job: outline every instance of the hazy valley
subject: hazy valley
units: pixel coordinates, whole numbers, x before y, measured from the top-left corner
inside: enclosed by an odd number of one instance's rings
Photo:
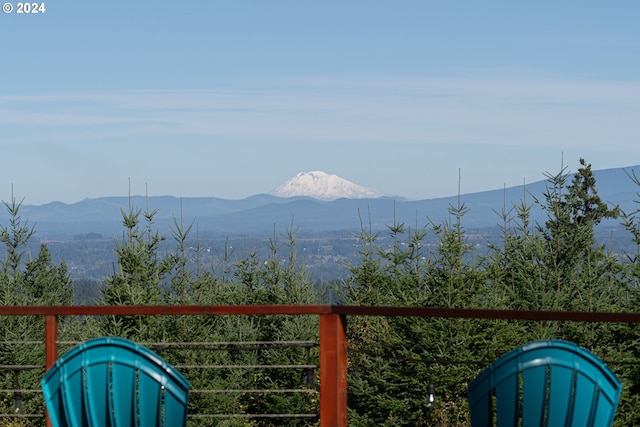
[[[296,251],[316,280],[333,280],[349,274],[346,265],[357,260],[361,242],[357,238],[363,227],[368,231],[379,234],[378,242],[384,245],[388,235],[388,226],[402,222],[413,230],[452,220],[448,208],[461,204],[466,210],[462,223],[474,245],[481,249],[489,243],[500,240],[500,228],[507,217],[513,220],[515,206],[522,203],[532,205],[531,214],[532,224],[544,221],[544,212],[534,204],[534,198],[543,199],[548,181],[543,180],[526,185],[437,199],[411,200],[381,196],[376,198],[327,198],[323,200],[308,196],[284,197],[262,194],[239,200],[229,200],[217,198],[182,198],[171,196],[140,196],[87,199],[71,204],[56,202],[38,206],[28,205],[21,206],[20,216],[35,227],[36,237],[32,243],[32,253],[37,253],[37,244],[46,243],[54,261],[65,260],[74,279],[100,280],[117,269],[114,253],[115,241],[123,234],[122,213],[130,209],[156,212],[153,225],[165,238],[164,249],[170,251],[175,243],[171,234],[176,228],[192,226],[189,241],[193,257],[201,263],[219,269],[227,269],[232,262],[254,251],[261,255],[268,253],[267,242],[275,238],[279,244],[285,244],[287,231],[294,231],[297,239]],[[632,167],[594,171],[599,196],[610,205],[619,205],[623,211],[632,212],[637,209],[638,189],[628,175],[640,167]],[[608,243],[619,253],[635,251],[630,234],[614,220],[599,225],[597,238]],[[9,216],[4,210],[0,215],[0,221],[4,224]],[[427,245],[433,237],[427,234]],[[300,190],[313,194],[308,188]]]

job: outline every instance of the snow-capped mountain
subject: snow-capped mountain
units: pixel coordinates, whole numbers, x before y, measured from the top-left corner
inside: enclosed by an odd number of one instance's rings
[[[341,198],[355,199],[376,198],[383,196],[379,191],[361,186],[335,175],[328,174],[322,171],[312,171],[298,174],[275,189],[271,194],[282,197],[306,196],[321,200],[333,200]]]

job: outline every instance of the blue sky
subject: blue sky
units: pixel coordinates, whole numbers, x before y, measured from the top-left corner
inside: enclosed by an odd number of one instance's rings
[[[247,1],[128,1],[82,2],[55,0],[45,2],[46,13],[35,15],[0,14],[0,157],[0,199],[8,200],[13,193],[27,204],[42,204],[55,200],[71,203],[87,197],[126,195],[130,185],[133,194],[219,197],[237,199],[270,191],[300,171],[322,170],[389,194],[419,199],[456,195],[459,182],[463,194],[542,180],[544,172],[558,172],[562,163],[574,172],[582,156],[596,169],[640,165],[640,2],[628,1],[447,2],[441,1]]]

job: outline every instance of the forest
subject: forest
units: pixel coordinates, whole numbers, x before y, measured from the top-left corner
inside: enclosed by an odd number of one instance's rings
[[[640,312],[638,285],[640,274],[640,208],[629,213],[601,201],[590,165],[583,158],[576,173],[546,173],[547,185],[543,196],[498,211],[501,237],[479,252],[465,229],[465,203],[449,206],[449,220],[439,223],[414,224],[392,223],[383,234],[371,230],[364,215],[357,239],[359,259],[347,265],[347,277],[322,283],[310,278],[299,250],[295,224],[267,240],[265,250],[246,249],[238,259],[209,260],[198,240],[196,224],[176,219],[169,234],[161,235],[154,226],[155,212],[132,206],[122,212],[123,232],[115,247],[116,269],[101,282],[96,304],[115,305],[244,304],[311,304],[335,301],[348,305],[444,307],[604,312]],[[466,385],[481,369],[506,352],[531,340],[556,338],[573,341],[605,360],[624,384],[615,426],[640,425],[640,329],[634,324],[384,317],[359,316],[348,319],[348,384],[349,426],[469,426]],[[211,418],[190,417],[189,426],[317,425],[316,417],[256,418],[247,414],[317,414],[318,319],[288,316],[211,316],[202,318],[161,316],[102,317],[94,318],[62,318],[59,324],[60,346],[103,335],[122,336],[141,343],[160,343],[163,358],[175,365],[188,367],[184,371],[194,390],[212,389],[230,392],[192,393],[189,414],[228,414]],[[0,262],[0,299],[3,305],[72,305],[76,300],[74,284],[64,261],[54,263],[45,243],[35,255],[27,249],[36,229],[20,213],[20,202],[13,198],[4,204],[11,219],[0,227],[0,241],[5,253]],[[3,370],[0,379],[0,426],[44,425],[43,419],[9,416],[45,412],[41,394],[11,390],[37,390],[44,370]],[[42,319],[27,317],[3,317],[0,326],[0,366],[41,366],[44,359]],[[603,220],[616,220],[627,231],[635,251],[616,252],[596,239],[596,229]],[[529,213],[534,205],[544,209],[545,222],[532,222]],[[434,384],[437,398],[434,405],[425,404],[429,385]],[[306,369],[267,369],[265,365],[301,365]],[[208,369],[204,366],[254,366],[246,369]],[[629,176],[639,188],[635,202],[640,204],[640,178]],[[435,236],[436,244],[425,245],[426,234]],[[272,389],[297,390],[293,393],[269,393]],[[198,343],[207,343],[208,349],[196,348]],[[170,252],[159,248],[170,244]]]

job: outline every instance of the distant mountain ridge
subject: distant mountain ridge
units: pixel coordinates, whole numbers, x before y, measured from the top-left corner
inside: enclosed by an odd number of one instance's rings
[[[36,234],[43,239],[68,239],[80,233],[99,233],[108,238],[120,235],[123,231],[121,210],[127,211],[130,205],[137,209],[157,210],[155,225],[161,232],[167,232],[181,216],[185,224],[196,221],[199,232],[209,235],[272,235],[275,228],[281,231],[291,226],[297,228],[299,233],[358,232],[363,225],[375,232],[384,231],[395,222],[402,222],[411,227],[421,227],[431,222],[438,224],[450,220],[449,207],[458,203],[458,196],[412,201],[384,197],[355,199],[343,198],[328,201],[304,196],[280,197],[267,194],[260,194],[240,200],[230,200],[212,197],[181,198],[172,196],[160,196],[104,197],[84,200],[71,204],[56,202],[38,206],[22,205],[20,216],[36,226]],[[504,209],[509,210],[523,200],[531,206],[534,197],[542,200],[547,182],[542,180],[528,185],[460,195],[460,201],[468,210],[463,219],[463,224],[467,230],[495,227],[503,222],[498,213]],[[593,171],[599,196],[606,202],[619,205],[627,213],[638,209],[636,193],[640,190],[626,174],[633,171],[640,177],[640,166]],[[531,210],[531,221],[544,221],[544,214],[538,206]],[[8,217],[6,210],[0,208],[0,221],[4,226]]]
[[[370,199],[382,197],[382,193],[376,190],[359,185],[335,175],[328,174],[322,171],[312,171],[305,173],[301,172],[275,189],[271,194],[283,198],[302,196],[327,201],[343,198],[354,199]]]

